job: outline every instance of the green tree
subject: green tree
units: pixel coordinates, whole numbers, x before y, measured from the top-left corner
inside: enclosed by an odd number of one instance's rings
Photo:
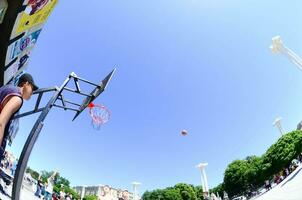
[[[84,197],[83,200],[98,200],[97,196],[95,195],[88,195]]]
[[[149,192],[150,191],[146,191],[142,196],[142,199],[145,200],[183,200],[181,195],[178,189],[172,188],[174,187],[168,187],[170,188],[163,189],[159,190],[161,189],[154,190]]]
[[[244,192],[248,190],[246,176],[245,178],[245,174],[248,169],[248,165],[246,161],[247,160],[236,160],[229,164],[224,174],[224,186],[227,193],[232,197],[236,195],[240,195],[244,193]]]
[[[61,190],[61,188],[56,186],[55,184],[53,187],[53,191],[57,193],[59,193]]]
[[[71,194],[73,198],[78,199],[80,198],[79,194],[74,190],[72,188],[68,187],[66,188],[65,188],[64,192],[67,194]]]
[[[286,134],[281,137],[275,144],[271,145],[264,155],[260,157],[254,156],[250,156],[243,160],[236,160],[229,164],[225,171],[224,178],[224,185],[225,189],[230,196],[245,194],[258,188],[263,184],[265,180],[270,179],[276,174],[285,168],[289,166],[293,159],[297,157],[302,151],[302,131],[298,130]]]
[[[225,171],[223,185],[222,185],[216,189],[220,190],[219,193],[221,196],[224,190],[231,196],[238,195],[247,194],[252,191],[254,191],[263,184],[264,176],[264,171],[263,158],[255,156],[250,156],[243,160],[235,160],[229,165]]]
[[[204,200],[202,187],[200,186],[195,186],[194,189],[194,191],[198,200]]]
[[[302,151],[302,133],[300,130],[296,130],[291,132],[284,135],[274,144],[267,150],[263,157],[263,161],[265,170],[264,177],[269,178],[283,169],[283,168],[288,167],[292,160],[298,156]]]
[[[145,200],[151,200],[151,196],[152,192],[146,191],[145,191],[142,196],[142,199]]]
[[[148,191],[143,194],[142,199],[145,200],[164,200],[163,190],[157,189],[149,192]]]
[[[182,196],[178,190],[173,188],[167,188],[162,191],[162,196],[159,196],[163,198],[155,199],[153,200],[185,200],[182,197]]]
[[[29,173],[34,179],[38,180],[39,174],[38,172],[34,170],[29,167],[27,167],[26,172],[27,173]]]
[[[47,179],[53,174],[53,171],[47,172],[49,171],[44,170],[42,171],[41,172],[41,178],[43,183],[47,183]]]
[[[217,186],[209,190],[211,191],[208,192],[213,193],[216,195],[219,194],[220,197],[223,197],[224,187],[222,182],[221,184],[220,184]]]
[[[254,156],[250,156],[246,158],[246,160],[248,167],[245,173],[246,182],[248,191],[255,191],[259,186],[263,185],[264,177],[264,170],[263,159],[260,157]]]
[[[177,184],[173,187],[177,190],[179,190],[179,192],[183,200],[197,200],[196,194],[195,193],[194,188],[191,188],[193,187],[189,185],[184,183],[180,183],[178,184]]]
[[[55,183],[56,185],[61,186],[68,187],[69,189],[70,185],[70,181],[65,178],[59,175],[61,174],[57,173],[55,179],[56,180]]]

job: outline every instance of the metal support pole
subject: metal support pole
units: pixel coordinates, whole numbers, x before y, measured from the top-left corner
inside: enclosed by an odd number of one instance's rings
[[[42,112],[33,127],[30,133],[22,150],[17,167],[13,182],[12,195],[12,199],[15,200],[20,200],[20,193],[24,175],[27,165],[29,157],[43,126],[43,123],[53,104],[61,93],[63,89],[67,84],[69,81],[71,77],[69,76],[64,82],[61,87],[57,90],[44,108]]]

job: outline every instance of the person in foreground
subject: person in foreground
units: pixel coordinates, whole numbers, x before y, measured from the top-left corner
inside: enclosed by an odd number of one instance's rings
[[[17,84],[17,86],[11,85],[5,85],[0,88],[0,145],[1,143],[0,150],[0,162],[4,158],[4,154],[7,142],[9,136],[9,132],[8,130],[14,116],[19,111],[23,104],[23,100],[29,100],[31,97],[34,91],[38,89],[31,75],[26,73],[19,77]]]

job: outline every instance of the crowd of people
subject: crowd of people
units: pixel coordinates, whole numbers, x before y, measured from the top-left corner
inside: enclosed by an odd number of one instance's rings
[[[15,173],[17,167],[18,159],[13,156],[12,154],[7,151],[4,152],[4,157],[2,161],[1,159],[1,163],[0,165],[2,170],[5,170],[9,175],[13,177]]]
[[[35,180],[29,173],[25,173],[24,177],[24,181],[22,187],[24,189],[26,189],[31,192],[37,198],[43,200],[74,200],[75,198],[70,194],[64,192],[64,185],[61,185],[60,192],[54,192],[55,177],[58,172],[54,172],[48,179],[43,181],[41,175]],[[8,186],[12,184],[13,178],[17,167],[18,159],[11,153],[5,150],[4,156],[0,164],[2,173],[0,177],[0,192],[5,195],[9,195]],[[129,200],[129,193],[127,190],[119,191],[114,189],[107,185],[101,187],[100,194],[97,195],[100,200],[110,200],[114,199],[119,200]]]
[[[35,193],[35,196],[41,199],[46,200],[73,200],[73,196],[71,194],[67,193],[64,192],[63,189],[58,193],[57,193],[53,191],[52,190],[50,185],[52,184],[48,182],[44,184],[40,181],[38,181],[37,189]]]
[[[299,154],[297,158],[292,161],[290,165],[282,170],[278,173],[273,176],[273,179],[269,180],[266,180],[265,183],[264,187],[266,190],[267,191],[271,189],[272,189],[272,185],[278,185],[280,183],[288,176],[298,167],[301,162],[302,164],[302,153],[300,154]]]
[[[54,172],[47,180],[47,182],[43,183],[41,176],[38,178],[36,186],[36,192],[33,194],[37,197],[44,200],[71,200],[73,199],[72,195],[68,193],[66,194],[64,191],[64,186],[62,185],[59,193],[57,193],[53,190],[54,184],[55,176],[57,173],[58,172]]]
[[[10,184],[11,186],[15,172],[17,167],[18,159],[14,157],[14,155],[7,151],[5,151],[2,158],[3,158],[0,163],[0,192],[6,195],[8,195],[7,189]]]
[[[35,188],[34,195],[38,198],[44,200],[71,200],[73,199],[72,195],[68,193],[66,194],[63,192],[64,188],[64,186],[61,187],[61,190],[59,194],[54,192],[53,190],[54,184],[54,178],[56,174],[56,172],[55,172],[48,178],[46,183],[43,183],[42,180],[41,176],[39,177],[37,181],[30,176],[29,174],[25,174],[24,179],[28,184],[29,182],[31,187],[33,184],[34,190]],[[11,184],[17,167],[18,159],[14,157],[15,156],[11,153],[5,150],[4,155],[4,156],[0,163],[1,170],[0,185],[0,190],[4,195],[8,195],[7,187]]]

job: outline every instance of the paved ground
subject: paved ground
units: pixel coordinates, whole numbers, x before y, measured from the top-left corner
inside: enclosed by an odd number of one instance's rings
[[[258,197],[252,199],[255,200],[302,200],[302,164],[299,164],[301,165],[284,180],[279,184],[274,187],[274,188]]]
[[[40,199],[35,196],[34,197],[34,193],[29,191],[25,189],[21,191],[21,198],[19,199],[24,200],[42,200]],[[3,200],[11,200],[11,198],[7,196],[0,195],[0,199]]]

